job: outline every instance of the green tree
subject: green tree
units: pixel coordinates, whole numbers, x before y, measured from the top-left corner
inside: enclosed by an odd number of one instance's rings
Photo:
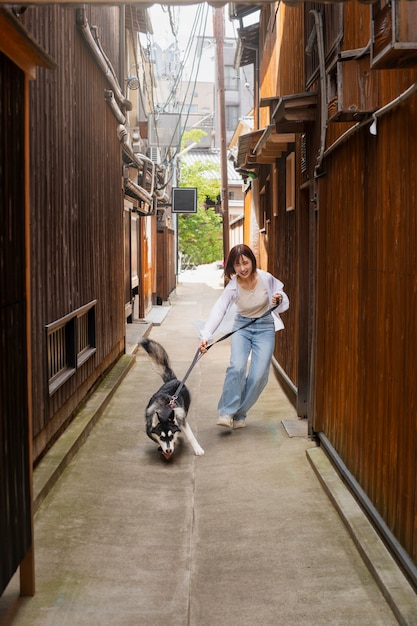
[[[210,263],[217,260],[223,259],[222,217],[212,208],[205,208],[206,198],[214,202],[220,193],[220,167],[214,164],[206,164],[200,161],[188,166],[181,162],[179,187],[197,187],[197,214],[178,214],[178,243],[180,253],[190,258],[195,265]],[[203,131],[195,129],[184,134],[183,145],[188,141],[198,141]]]

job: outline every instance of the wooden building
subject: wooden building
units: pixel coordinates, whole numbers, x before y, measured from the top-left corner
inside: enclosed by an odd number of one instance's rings
[[[32,425],[33,408],[31,388],[31,294],[29,238],[30,234],[29,167],[29,84],[36,76],[37,66],[53,69],[54,62],[7,10],[0,9],[0,133],[2,140],[2,149],[0,153],[0,212],[0,399],[0,595],[20,564],[21,594],[32,595],[34,591],[33,524],[32,497]]]
[[[231,17],[239,22],[238,66],[252,65],[255,79],[254,130],[240,137],[235,160],[246,184],[244,238],[255,250],[260,264],[283,280],[292,305],[285,315],[286,332],[277,334],[274,361],[278,377],[314,437],[336,465],[412,583],[417,590],[417,448],[415,370],[417,359],[417,206],[417,2],[395,0],[315,2],[288,0],[281,2],[230,4]],[[0,534],[13,542],[1,542],[0,593],[19,563],[24,563],[23,592],[33,593],[31,468],[68,423],[98,381],[124,351],[125,324],[133,296],[142,294],[143,312],[158,295],[158,275],[163,300],[173,287],[171,254],[157,260],[153,242],[159,239],[168,251],[174,234],[157,227],[158,200],[163,207],[168,201],[156,192],[157,169],[132,146],[136,128],[146,139],[146,129],[129,118],[131,102],[125,95],[125,28],[140,28],[140,13],[93,2],[87,9],[56,5],[31,7],[16,19],[7,8],[0,13],[0,117],[2,125],[1,184],[7,191],[2,198],[0,289],[2,324],[0,437],[0,503],[12,501],[14,509],[0,515]],[[246,27],[244,17],[259,10],[259,18]],[[18,484],[22,497],[10,500]],[[15,450],[17,464],[12,464],[9,449]],[[37,81],[28,83],[38,65]]]
[[[417,585],[417,448],[415,371],[417,359],[417,193],[417,2],[378,0],[370,4],[355,2],[314,3],[300,0],[249,7],[244,4],[231,4],[231,16],[239,22],[240,49],[235,63],[253,65],[258,80],[254,131],[240,137],[236,163],[248,185],[245,212],[257,228],[245,232],[246,241],[256,249],[261,265],[283,279],[292,304],[285,316],[286,331],[277,337],[275,359],[277,374],[302,417],[308,419],[309,431],[336,465],[416,589]],[[245,28],[245,15],[260,9],[259,21]]]
[[[0,78],[1,162],[0,293],[1,303],[0,458],[0,594],[21,563],[22,594],[35,591],[32,542],[32,469],[73,418],[94,387],[125,351],[127,307],[140,292],[142,311],[149,310],[156,289],[156,264],[146,250],[146,234],[155,239],[151,247],[156,255],[157,171],[151,159],[133,149],[127,115],[134,105],[125,95],[126,28],[131,34],[147,28],[144,9],[127,5],[82,7],[52,5],[0,9]],[[135,111],[135,122],[140,121],[140,112]],[[143,292],[133,291],[139,285]]]

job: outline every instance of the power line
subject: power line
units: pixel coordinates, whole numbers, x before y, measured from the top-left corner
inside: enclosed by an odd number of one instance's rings
[[[196,11],[184,54],[175,72],[175,76],[168,95],[163,103],[155,104],[155,95],[157,91],[158,84],[151,84],[152,100],[152,109],[154,113],[159,112],[167,112],[170,108],[179,113],[178,121],[172,135],[171,141],[168,150],[174,147],[178,150],[180,146],[181,138],[178,146],[172,146],[183,114],[186,109],[186,98],[191,92],[191,98],[187,112],[187,120],[189,115],[192,102],[192,97],[195,91],[201,61],[203,42],[204,44],[204,34],[206,30],[209,7],[200,3]],[[168,9],[171,30],[174,37],[174,57],[179,52],[177,35],[178,33],[179,13],[177,23],[174,13]],[[191,69],[184,95],[180,108],[177,99],[179,86],[183,79],[184,73],[191,61]],[[190,58],[193,50],[193,57]],[[154,37],[153,41],[157,42]],[[160,147],[158,139],[158,147]],[[194,45],[197,40],[197,45]],[[179,111],[174,110],[179,108]]]

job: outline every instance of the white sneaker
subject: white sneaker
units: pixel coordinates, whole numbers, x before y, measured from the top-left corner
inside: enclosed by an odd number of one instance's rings
[[[245,418],[241,419],[237,419],[233,420],[233,429],[237,429],[246,427],[246,422]]]
[[[217,424],[217,425],[228,428],[232,428],[232,423],[233,421],[231,416],[229,415],[221,415],[218,417]]]

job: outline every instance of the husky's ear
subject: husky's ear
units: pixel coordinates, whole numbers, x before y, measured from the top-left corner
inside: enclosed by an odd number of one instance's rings
[[[156,427],[159,423],[159,417],[156,411],[153,412],[152,421],[152,428],[156,428]]]

